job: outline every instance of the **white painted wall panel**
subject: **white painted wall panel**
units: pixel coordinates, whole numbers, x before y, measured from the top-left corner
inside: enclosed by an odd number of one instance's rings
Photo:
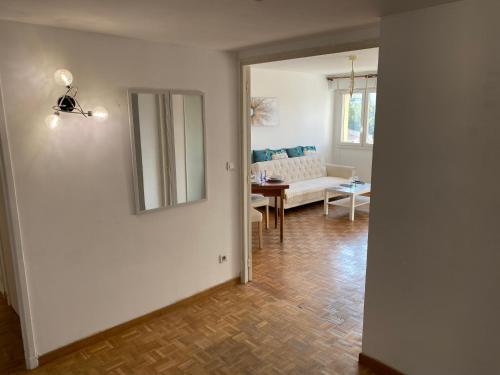
[[[238,65],[234,54],[72,31],[0,21],[0,69],[4,93],[7,123],[18,197],[23,246],[27,265],[37,351],[43,353],[167,305],[239,275],[241,242],[239,212],[239,181],[237,173],[228,173],[225,169],[226,160],[238,161]],[[205,92],[207,131],[208,191],[212,193],[206,202],[134,216],[131,151],[127,91],[129,87],[196,89]],[[103,123],[73,115],[62,115],[62,125],[53,132],[45,126],[44,121],[56,99],[64,90],[53,82],[53,72],[62,66],[72,71],[82,105],[86,110],[102,104],[109,110],[109,119]],[[227,253],[229,261],[221,265],[216,259],[221,252]]]
[[[500,298],[500,233],[499,228],[500,196],[495,188],[499,185],[500,135],[500,46],[498,42],[500,3],[496,0],[469,0],[385,18],[382,23],[380,74],[378,84],[379,99],[374,154],[366,288],[363,352],[409,375],[465,375],[498,372]]]

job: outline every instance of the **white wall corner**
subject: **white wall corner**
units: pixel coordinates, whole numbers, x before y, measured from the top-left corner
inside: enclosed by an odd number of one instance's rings
[[[16,189],[14,176],[15,174],[11,156],[6,115],[4,105],[4,97],[1,73],[0,75],[0,141],[2,152],[0,155],[0,171],[4,185],[4,195],[5,205],[8,229],[11,242],[12,252],[14,263],[15,287],[18,307],[17,307],[20,320],[25,357],[27,366],[35,363],[38,367],[38,360],[36,356],[35,341],[35,337],[30,304],[28,280],[27,271],[23,252],[21,230],[19,218]],[[32,362],[34,357],[37,362]]]

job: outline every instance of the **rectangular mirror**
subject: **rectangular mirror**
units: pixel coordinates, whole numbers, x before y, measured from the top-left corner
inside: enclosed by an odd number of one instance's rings
[[[195,91],[129,89],[131,126],[133,142],[132,146],[134,157],[134,170],[136,209],[137,213],[194,202],[206,199],[206,165],[205,142],[204,105],[203,93]]]

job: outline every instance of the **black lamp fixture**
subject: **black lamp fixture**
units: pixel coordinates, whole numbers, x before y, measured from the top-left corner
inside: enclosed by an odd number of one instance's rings
[[[66,87],[66,92],[62,96],[58,98],[56,105],[52,107],[54,113],[48,116],[45,121],[50,128],[56,128],[60,122],[60,113],[80,114],[85,117],[94,117],[99,121],[104,121],[108,116],[108,111],[103,107],[97,107],[90,111],[84,111],[76,98],[78,92],[77,88],[71,85],[73,81],[73,75],[68,69],[58,69],[54,74],[54,78],[57,84],[61,85]]]

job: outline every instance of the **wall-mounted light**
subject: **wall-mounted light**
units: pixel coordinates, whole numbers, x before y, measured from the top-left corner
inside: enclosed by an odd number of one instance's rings
[[[100,106],[90,111],[84,111],[76,98],[78,92],[77,88],[72,86],[73,76],[71,72],[65,69],[59,69],[54,74],[54,78],[57,84],[67,87],[65,94],[58,98],[56,105],[52,107],[54,113],[48,116],[45,121],[50,128],[56,128],[60,122],[60,112],[75,114],[79,114],[85,117],[95,117],[98,121],[102,121],[106,120],[108,116],[108,112],[104,107]]]

